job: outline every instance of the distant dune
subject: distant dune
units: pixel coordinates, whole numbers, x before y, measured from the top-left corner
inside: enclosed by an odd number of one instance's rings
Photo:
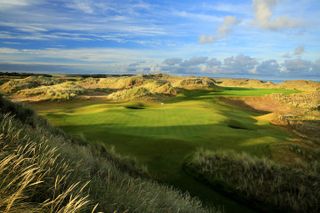
[[[205,77],[182,77],[159,74],[157,75],[118,76],[103,77],[99,76],[95,77],[87,77],[74,75],[70,76],[56,75],[51,77],[45,76],[24,76],[8,77],[8,80],[4,80],[0,86],[0,92],[14,99],[22,101],[38,101],[67,100],[84,97],[89,98],[103,98],[113,100],[128,100],[143,99],[160,100],[171,96],[175,96],[182,90],[213,89],[219,89],[219,87],[233,87],[256,88],[276,88],[293,89],[303,91],[316,91],[320,90],[320,83],[312,81],[298,80],[286,81],[278,84],[267,81],[256,80],[252,79],[226,79],[228,78],[217,79]],[[1,79],[6,79],[3,75]]]

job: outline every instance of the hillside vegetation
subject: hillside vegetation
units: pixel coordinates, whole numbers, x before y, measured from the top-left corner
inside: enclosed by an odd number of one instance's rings
[[[222,78],[220,79],[216,79],[216,83],[217,81],[219,86],[231,87],[235,87],[256,88],[282,88],[298,90],[303,91],[319,91],[320,89],[320,82],[304,80],[290,80],[284,81],[280,83],[274,83],[269,81],[265,81],[252,79],[238,79],[226,78]]]
[[[277,164],[269,160],[255,158],[243,153],[241,154],[233,152],[219,151],[213,152],[200,150],[186,164],[185,168],[191,174],[215,188],[236,197],[236,199],[244,200],[254,206],[254,205],[264,211],[273,209],[273,211],[290,212],[320,212],[320,167],[318,162],[314,163],[311,168],[297,169],[290,167]]]
[[[84,98],[98,97],[115,101],[124,101],[141,99],[150,100],[160,100],[177,95],[179,89],[206,89],[219,88],[215,85],[215,81],[211,79],[203,77],[191,77],[185,78],[160,75],[148,76],[126,76],[99,78],[88,77],[88,78],[77,77],[69,78],[62,76],[47,77],[43,76],[31,76],[21,79],[11,79],[0,85],[0,92],[7,95],[12,99],[23,101],[63,101],[72,99],[86,97]]]
[[[6,82],[0,86],[0,91],[5,94],[12,94],[21,90],[26,89],[35,88],[41,86],[53,85],[62,82],[58,79],[52,78],[53,77],[35,76],[28,76],[28,77],[21,79],[12,79]]]
[[[115,212],[207,212],[198,201],[169,187],[157,183],[148,179],[144,171],[139,169],[132,163],[108,151],[102,146],[91,146],[80,141],[75,140],[60,130],[50,126],[46,121],[39,118],[32,111],[10,102],[1,97],[0,102],[0,169],[0,211],[5,212],[88,212],[92,211]]]
[[[264,96],[258,97],[232,97],[222,100],[235,106],[239,106],[244,108],[251,109],[268,112],[268,114],[259,118],[262,120],[266,120],[270,122],[275,125],[283,126],[303,137],[315,141],[320,142],[320,133],[319,129],[320,125],[319,121],[320,113],[320,91],[315,91],[311,92],[303,92],[286,95],[287,94],[272,94]]]

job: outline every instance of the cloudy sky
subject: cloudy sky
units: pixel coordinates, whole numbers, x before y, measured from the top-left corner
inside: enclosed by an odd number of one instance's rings
[[[75,73],[148,73],[160,72],[164,73],[221,76],[228,76],[278,79],[289,78],[320,79],[320,0],[237,0],[119,0],[0,0],[0,71]]]

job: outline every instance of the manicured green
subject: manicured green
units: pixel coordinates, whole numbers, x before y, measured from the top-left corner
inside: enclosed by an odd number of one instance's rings
[[[243,110],[239,107],[231,106],[221,102],[217,97],[222,96],[253,96],[276,93],[282,93],[289,94],[297,91],[277,89],[262,89],[226,88],[220,91],[187,91],[163,103],[144,103],[143,108],[127,107],[128,103],[97,102],[93,103],[89,101],[85,102],[45,103],[32,106],[41,114],[45,116],[53,124],[61,127],[69,133],[82,137],[93,143],[102,143],[114,146],[119,153],[132,156],[148,167],[151,174],[163,181],[170,183],[193,194],[200,196],[204,201],[209,200],[210,192],[204,187],[199,185],[182,172],[181,166],[185,160],[189,156],[200,147],[211,150],[222,149],[230,149],[247,152],[257,156],[271,156],[270,146],[281,143],[291,137],[286,131],[273,126],[266,122],[257,121],[255,116],[262,115],[255,112]]]

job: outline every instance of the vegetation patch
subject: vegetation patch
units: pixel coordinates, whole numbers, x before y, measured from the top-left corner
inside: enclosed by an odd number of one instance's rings
[[[319,91],[320,89],[320,82],[315,81],[303,80],[290,80],[279,83],[273,83],[269,81],[264,81],[252,79],[239,79],[221,78],[223,79],[218,79],[219,81],[219,86],[231,87],[235,87],[256,88],[277,88],[281,88],[294,90],[307,91]]]
[[[115,92],[109,95],[108,96],[109,99],[117,101],[122,101],[126,100],[126,101],[130,100],[134,100],[144,98],[149,99],[147,98],[152,98],[154,95],[147,89],[143,87],[138,87],[136,88],[128,89]]]
[[[187,78],[181,79],[181,80],[177,82],[175,86],[179,88],[188,89],[209,89],[218,88],[218,86],[216,86],[216,82],[213,79],[204,77],[203,78],[199,78],[193,77],[191,78]]]
[[[320,200],[320,177],[317,169],[309,170],[298,169],[277,164],[269,160],[256,158],[243,153],[241,154],[228,151],[208,151],[200,150],[193,156],[191,160],[186,163],[186,168],[188,172],[208,183],[215,188],[218,188],[228,194],[235,195],[240,199],[244,199],[252,205],[254,203],[263,210],[267,211],[276,210],[287,212],[319,212],[320,208],[319,202]]]
[[[84,89],[80,87],[73,82],[64,82],[64,83],[48,86],[40,86],[36,88],[28,89],[24,89],[17,92],[15,96],[19,99],[22,100],[29,101],[27,100],[38,101],[58,101],[69,100],[76,97],[84,92]]]
[[[51,77],[37,76],[31,76],[21,79],[13,79],[6,82],[0,86],[0,91],[5,94],[11,94],[21,90],[26,89],[35,88],[39,86],[46,86],[55,84],[60,82],[62,81]]]

